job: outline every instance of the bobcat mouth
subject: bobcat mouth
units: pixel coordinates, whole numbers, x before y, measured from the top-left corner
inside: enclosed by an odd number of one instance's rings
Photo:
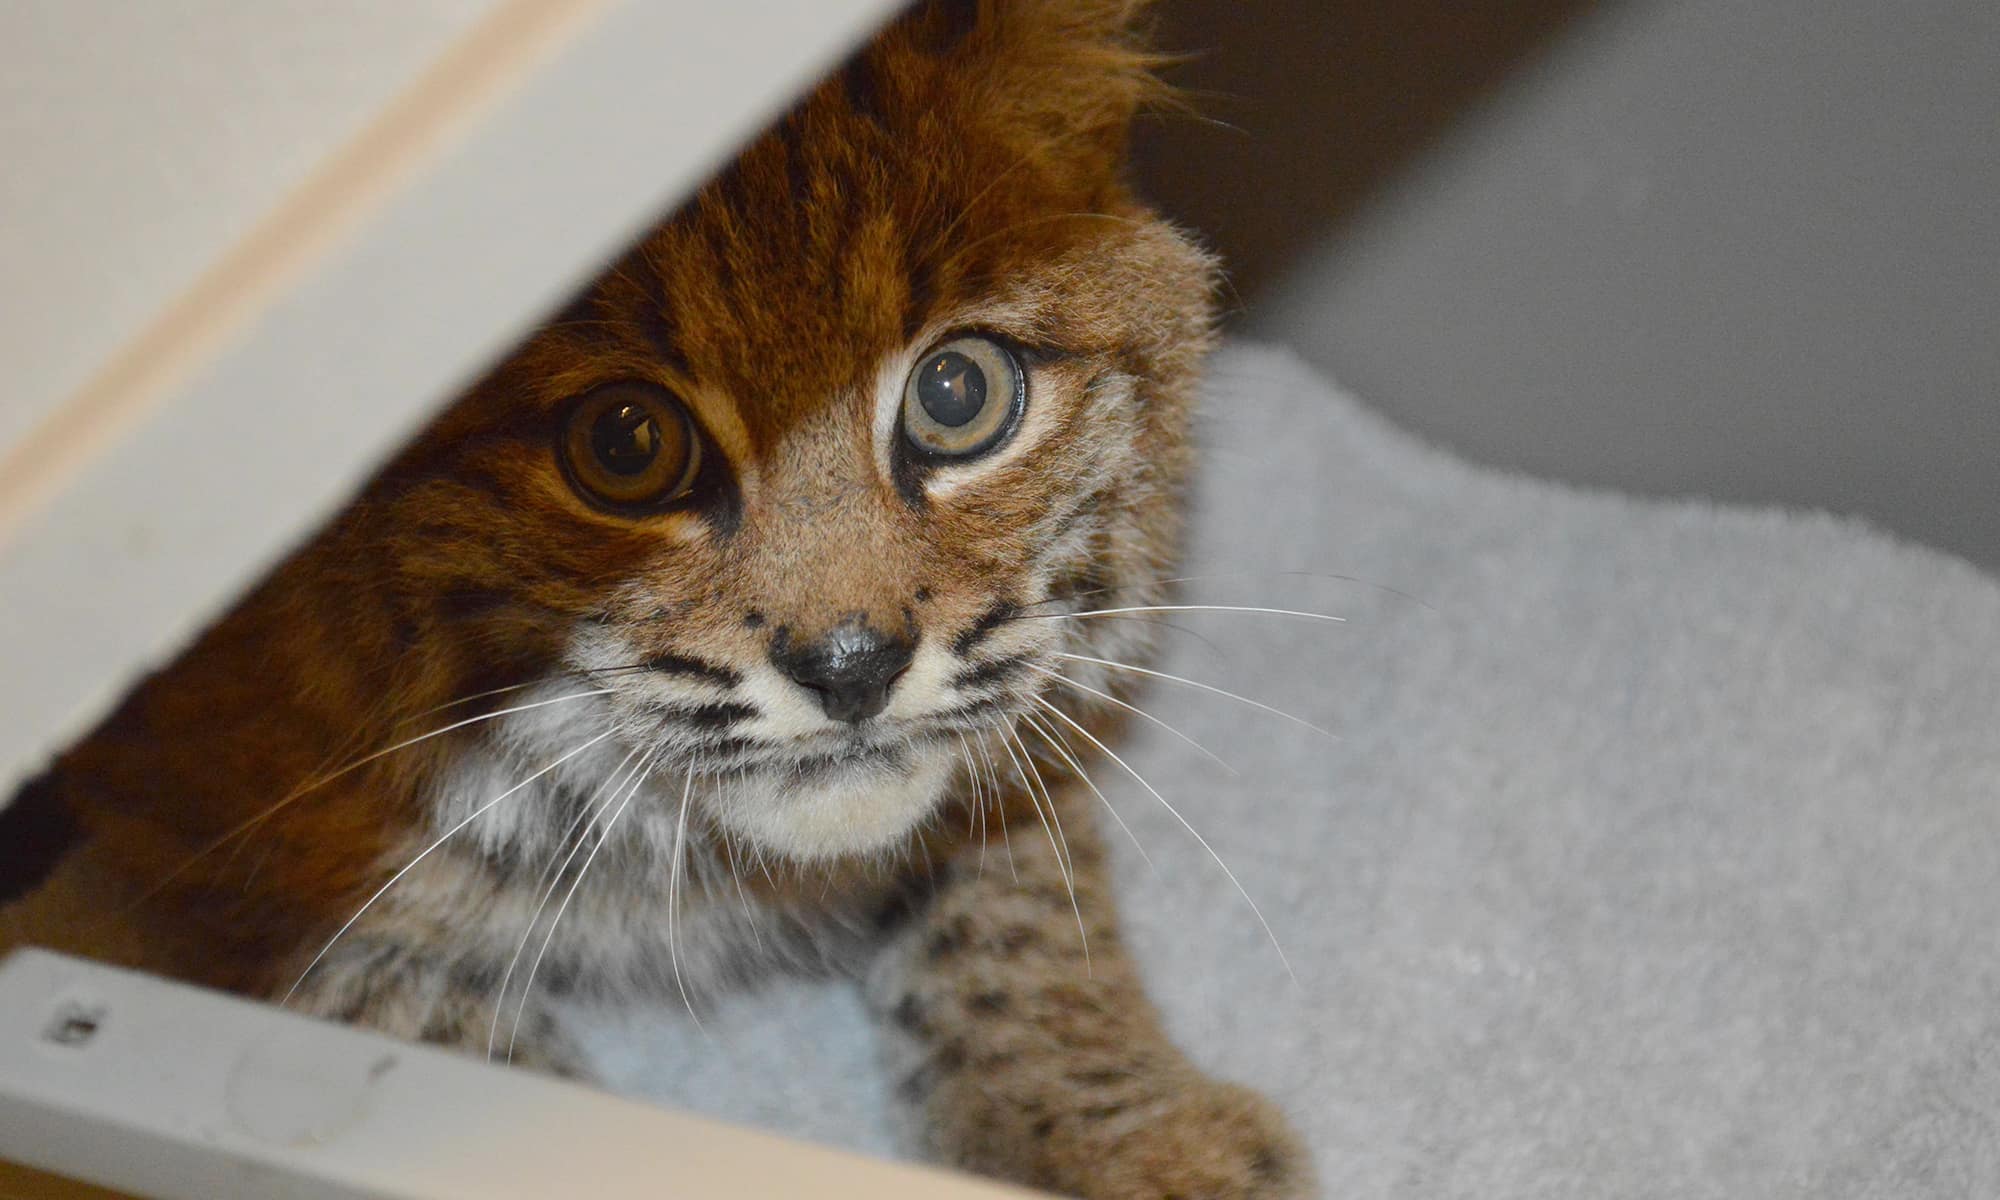
[[[803,781],[818,778],[837,771],[874,767],[900,770],[908,765],[908,748],[902,744],[892,745],[875,744],[855,737],[831,752],[814,753],[797,758],[788,764],[772,764],[779,769],[785,769]]]
[[[892,722],[870,722],[867,727],[834,734],[821,733],[790,740],[731,732],[756,713],[745,704],[711,704],[700,708],[652,706],[653,715],[662,718],[662,739],[673,743],[709,773],[741,772],[813,780],[843,770],[890,770],[905,767],[918,752],[1011,724],[1014,697],[1001,695],[967,701],[941,711]]]
[[[694,702],[679,697],[647,705],[661,740],[716,784],[704,802],[722,826],[766,850],[805,862],[890,850],[943,802],[954,772],[970,762],[970,745],[1010,728],[1039,686],[1039,678],[1028,678],[1030,655],[1011,655],[965,664],[938,682],[954,703],[925,713],[867,720],[843,729],[821,729],[791,736],[759,729],[759,697],[747,690]]]
[[[813,783],[841,773],[860,771],[893,772],[907,769],[914,755],[939,740],[938,734],[897,728],[895,742],[880,742],[854,734],[831,746],[816,742],[800,746],[762,739],[737,737],[710,741],[690,751],[705,773],[755,776],[778,782]]]

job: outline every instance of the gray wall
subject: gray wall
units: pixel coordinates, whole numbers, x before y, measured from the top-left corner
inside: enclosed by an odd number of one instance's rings
[[[1234,266],[1241,331],[1288,342],[1403,423],[1482,461],[1628,490],[1817,506],[1851,512],[1991,565],[2000,565],[2000,0],[1525,0],[1488,6],[1428,0],[1167,0],[1164,39],[1204,53],[1177,73],[1223,126],[1171,120],[1149,130],[1141,145],[1143,178],[1158,200],[1210,234]]]

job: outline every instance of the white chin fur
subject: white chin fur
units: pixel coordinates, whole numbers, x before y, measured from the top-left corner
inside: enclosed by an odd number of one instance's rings
[[[768,851],[806,862],[873,853],[889,848],[918,824],[936,805],[951,773],[952,759],[941,747],[900,768],[869,763],[800,780],[762,773],[724,780],[713,802],[715,815],[722,824]]]

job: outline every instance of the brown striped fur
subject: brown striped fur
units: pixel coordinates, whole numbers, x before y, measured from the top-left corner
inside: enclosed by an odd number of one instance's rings
[[[940,1159],[1090,1197],[1294,1197],[1311,1191],[1305,1157],[1264,1101],[1199,1075],[1165,1039],[1120,948],[1092,802],[1066,759],[1100,757],[1044,704],[1108,738],[1115,714],[1042,672],[1122,695],[1128,681],[1055,656],[1065,650],[1128,661],[1146,652],[1144,622],[1060,619],[1082,608],[1154,602],[1175,558],[1194,372],[1210,338],[1212,263],[1186,237],[1135,201],[1120,176],[1128,122],[1158,89],[1134,32],[1134,0],[990,0],[921,6],[889,28],[417,437],[339,517],[57,764],[35,796],[64,806],[81,833],[45,882],[0,916],[0,946],[31,941],[128,963],[387,1030],[577,1071],[542,997],[684,993],[698,1007],[773,969],[853,973],[878,1008],[897,1085]],[[717,468],[688,505],[656,516],[616,515],[585,502],[557,464],[556,433],[568,400],[627,378],[669,388],[691,411]],[[1020,431],[990,458],[924,472],[903,460],[891,416],[916,355],[967,328],[1019,346],[1030,389]],[[854,621],[913,639],[917,655],[883,714],[854,729],[833,727],[772,665],[778,652]],[[1041,838],[1037,775],[1065,835],[1072,880]],[[972,869],[980,851],[1011,854],[1018,872]],[[371,759],[369,753],[458,721],[465,727]],[[568,893],[559,933],[539,903]]]

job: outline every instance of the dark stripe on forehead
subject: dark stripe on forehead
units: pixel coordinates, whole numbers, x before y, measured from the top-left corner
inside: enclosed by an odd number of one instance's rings
[[[554,453],[554,437],[548,414],[524,405],[499,409],[499,420],[489,426],[450,438],[432,435],[419,440],[388,466],[370,490],[381,500],[396,492],[409,492],[444,480],[498,504],[514,503],[515,487],[506,453]]]
[[[842,217],[834,226],[834,241],[827,259],[831,277],[829,281],[829,306],[835,314],[851,314],[850,305],[860,303],[850,285],[856,267],[864,271],[872,270],[875,264],[852,261],[853,245],[867,218],[852,197]]]
[[[789,198],[796,205],[803,206],[812,203],[811,167],[807,157],[801,125],[803,118],[802,113],[795,113],[779,123],[776,133],[783,151]]]
[[[685,379],[691,377],[692,372],[681,343],[680,333],[669,307],[664,279],[658,264],[651,255],[642,252],[630,256],[627,272],[641,288],[642,298],[635,318],[648,346],[661,363]]]
[[[609,318],[594,285],[575,296],[551,317],[545,326],[548,331],[561,336],[583,353],[613,353],[623,345],[614,321]]]
[[[880,128],[887,129],[886,111],[874,68],[867,53],[862,51],[851,57],[840,73],[839,78],[850,107],[858,114]]]
[[[720,207],[730,216],[728,226],[757,208],[751,188],[750,171],[760,151],[764,151],[768,143],[761,141],[752,144],[739,159],[724,170],[712,184],[713,193]],[[726,223],[711,220],[712,232],[720,234],[731,231],[723,227]],[[724,241],[722,257],[727,257],[728,243]]]
[[[702,239],[708,261],[704,266],[714,274],[710,281],[719,291],[734,291],[737,257],[732,241],[737,220],[733,213],[740,210],[740,194],[733,202],[727,188],[738,173],[738,168],[732,167],[712,185],[699,207],[693,225]]]

